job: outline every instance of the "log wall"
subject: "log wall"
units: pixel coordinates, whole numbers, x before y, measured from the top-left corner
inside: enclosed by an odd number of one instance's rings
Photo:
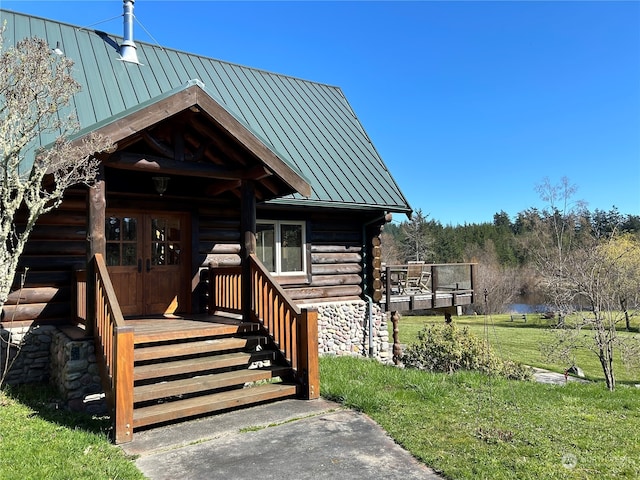
[[[259,211],[257,217],[273,220],[305,220],[307,228],[308,259],[310,275],[304,280],[298,279],[297,283],[291,283],[291,279],[282,279],[281,284],[293,300],[300,303],[353,300],[361,298],[363,291],[363,246],[362,217],[348,212],[335,213],[331,215],[307,211],[305,217],[290,211],[269,212]],[[201,208],[198,213],[197,223],[199,232],[197,261],[201,268],[211,265],[216,266],[239,266],[241,261],[239,206],[236,208]],[[372,255],[371,249],[379,232],[379,226],[375,226],[373,237],[365,240],[368,251],[367,255]]]
[[[13,325],[27,326],[34,322],[50,324],[66,323],[75,318],[71,302],[73,295],[74,270],[86,268],[87,189],[70,190],[60,208],[40,218],[21,257],[19,273],[29,267],[24,288],[19,292],[19,274],[4,310],[2,322],[14,321]],[[375,282],[375,269],[363,272],[363,255],[368,255],[370,260],[375,253],[378,226],[366,230],[365,246],[367,251],[363,253],[362,216],[346,211],[330,214],[302,210],[298,211],[258,212],[258,218],[306,220],[309,268],[307,277],[281,283],[292,299],[299,303],[352,300],[362,298],[364,277],[370,282]],[[108,208],[124,208],[192,211],[192,270],[195,281],[193,286],[193,311],[204,311],[206,302],[202,295],[206,288],[198,279],[198,271],[209,266],[239,266],[241,262],[240,229],[240,202],[202,202],[195,208],[192,202],[144,197],[132,198],[124,194],[111,193],[108,197]]]
[[[27,327],[36,322],[40,324],[55,324],[68,323],[73,316],[72,300],[72,287],[75,269],[85,269],[86,255],[86,211],[87,201],[85,188],[69,189],[61,206],[57,209],[39,218],[24,249],[10,295],[3,309],[1,324],[5,327]],[[24,281],[24,285],[21,289],[21,279],[24,269],[28,268]],[[22,220],[19,216],[17,222]]]

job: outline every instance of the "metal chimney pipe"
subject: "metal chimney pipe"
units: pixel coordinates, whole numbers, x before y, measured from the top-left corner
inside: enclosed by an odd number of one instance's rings
[[[124,39],[120,48],[120,54],[123,61],[139,64],[137,55],[135,42],[133,40],[133,30],[134,18],[133,9],[135,0],[123,0],[124,16]]]

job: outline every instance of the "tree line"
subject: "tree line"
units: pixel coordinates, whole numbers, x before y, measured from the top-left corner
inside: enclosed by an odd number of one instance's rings
[[[451,263],[479,261],[488,253],[502,267],[525,267],[532,262],[531,248],[532,240],[540,225],[549,224],[559,213],[532,207],[517,214],[513,220],[506,212],[502,211],[493,214],[493,222],[473,223],[455,226],[442,224],[439,220],[431,219],[419,209],[415,212],[411,220],[385,225],[383,233],[383,253],[385,262],[389,264],[404,264],[408,261],[424,261],[428,263]],[[602,239],[613,235],[628,234],[640,237],[640,215],[622,214],[615,206],[608,211],[596,209],[592,212],[585,208],[570,220],[576,236],[584,235]]]

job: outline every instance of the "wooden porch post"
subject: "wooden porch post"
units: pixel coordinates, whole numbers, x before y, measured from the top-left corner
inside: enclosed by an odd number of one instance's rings
[[[242,180],[241,207],[242,254],[242,312],[245,321],[250,321],[252,309],[251,300],[251,278],[250,255],[256,253],[256,210],[255,185],[253,181]]]
[[[115,339],[116,345],[115,351],[121,353],[121,357],[115,359],[115,370],[113,376],[113,380],[115,396],[112,423],[114,427],[113,433],[115,443],[120,444],[132,441],[133,437],[133,410],[134,400],[133,396],[134,388],[134,360],[133,356],[134,348],[134,326],[125,326],[123,327],[117,327],[117,331]]]
[[[86,324],[85,326],[87,335],[94,336],[96,294],[94,277],[95,275],[93,258],[97,252],[106,255],[105,221],[106,199],[106,187],[104,179],[104,170],[101,166],[98,176],[94,185],[89,188],[88,202],[87,251],[87,271],[86,294]]]
[[[300,318],[300,329],[299,333],[300,343],[300,357],[299,371],[302,375],[302,397],[308,400],[320,398],[320,381],[318,351],[318,323],[317,319],[318,315],[317,309],[302,309],[302,314]]]

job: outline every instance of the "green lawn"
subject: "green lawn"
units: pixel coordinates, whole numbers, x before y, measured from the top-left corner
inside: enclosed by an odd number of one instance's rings
[[[602,382],[586,385],[571,383],[560,387],[529,382],[508,381],[473,373],[435,374],[389,366],[361,359],[323,357],[321,361],[321,391],[324,396],[366,413],[375,419],[393,438],[426,464],[452,479],[561,479],[640,478],[640,390],[623,383],[640,383],[640,375],[617,366],[619,385],[615,392],[608,392]],[[47,403],[54,393],[39,387],[0,392],[0,478],[4,480],[43,479],[144,479],[131,459],[110,443],[106,433],[110,420],[71,413],[51,408]],[[537,347],[549,334],[543,321],[510,322],[508,316],[490,317],[454,317],[455,324],[467,326],[478,335],[488,335],[493,346],[501,356],[522,362],[562,371],[566,366],[546,364]],[[403,317],[400,326],[401,343],[410,343],[426,322],[442,322],[440,317]],[[602,379],[596,357],[584,351],[577,358],[577,363],[592,379]]]
[[[469,316],[453,317],[453,323],[461,327],[467,326],[474,335],[484,338],[488,338],[490,345],[499,356],[528,365],[544,368],[562,373],[569,365],[553,363],[548,361],[541,352],[540,345],[551,342],[553,321],[540,319],[539,315],[528,315],[526,324],[523,320],[510,321],[510,315],[494,315],[489,317],[479,316]],[[401,344],[409,344],[415,341],[417,333],[427,323],[440,323],[444,321],[443,317],[437,316],[402,316],[399,325],[399,335]],[[597,356],[587,349],[575,353],[575,364],[582,368],[587,378],[598,381],[605,381]],[[617,381],[621,384],[628,383],[640,383],[640,372],[636,369],[627,369],[617,357],[614,366]],[[392,340],[392,326],[389,325],[390,343]],[[637,330],[638,326],[637,318],[632,326]],[[618,332],[622,336],[631,335],[626,332]]]
[[[640,390],[623,385],[611,393],[601,384],[571,384],[560,386],[506,380],[475,373],[437,374],[385,365],[364,359],[344,357],[322,357],[321,362],[321,395],[368,414],[386,430],[395,440],[423,462],[451,479],[533,479],[640,479]]]
[[[49,480],[92,479],[100,480],[115,479],[135,480],[144,478],[131,459],[126,457],[122,450],[111,444],[105,432],[110,420],[71,413],[52,408],[47,404],[52,392],[42,387],[36,388],[22,388],[9,393],[0,390],[0,479],[7,480],[45,479]]]

